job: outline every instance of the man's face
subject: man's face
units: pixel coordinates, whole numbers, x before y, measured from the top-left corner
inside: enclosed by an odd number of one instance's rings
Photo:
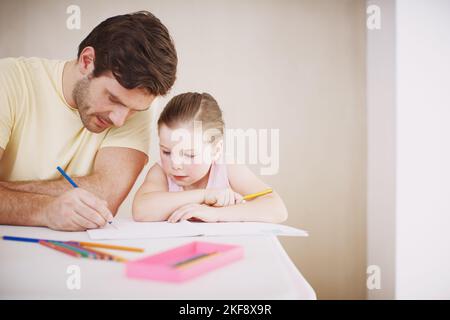
[[[145,89],[138,88],[132,89],[127,89],[121,86],[111,73],[94,78],[91,74],[78,81],[75,86],[72,95],[77,107],[84,126],[90,131],[95,133],[99,133],[112,126],[121,127],[130,116],[137,112],[147,110],[151,104],[155,97],[147,92]]]

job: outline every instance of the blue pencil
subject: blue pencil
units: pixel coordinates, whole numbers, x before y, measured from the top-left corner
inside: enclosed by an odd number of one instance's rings
[[[2,236],[3,240],[19,241],[26,242],[38,243],[38,242],[43,239],[27,238],[22,237],[6,236]]]
[[[66,172],[59,166],[57,166],[57,169],[61,174],[74,188],[78,188],[78,186]],[[108,221],[109,224],[113,223],[111,222],[113,221]]]
[[[61,167],[57,166],[57,169],[61,174],[74,188],[78,188],[78,186],[71,178]]]

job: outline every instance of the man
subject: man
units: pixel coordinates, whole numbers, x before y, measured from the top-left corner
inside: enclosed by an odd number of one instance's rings
[[[98,25],[79,45],[77,60],[70,61],[58,61],[35,58],[12,58],[0,59],[0,224],[36,226],[46,226],[53,229],[75,231],[101,227],[112,218],[129,192],[141,170],[148,160],[150,125],[149,107],[156,96],[166,94],[176,79],[177,54],[167,29],[157,18],[148,12],[143,11],[109,18]],[[66,181],[60,177],[56,168],[59,164],[71,176],[80,188],[74,188]]]

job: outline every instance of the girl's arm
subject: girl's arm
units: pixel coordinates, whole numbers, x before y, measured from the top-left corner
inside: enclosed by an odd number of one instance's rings
[[[283,201],[274,190],[271,194],[265,195],[248,201],[244,203],[231,206],[216,208],[219,221],[258,221],[274,223],[280,223],[285,221],[288,217],[288,213]],[[227,165],[228,177],[232,189],[242,195],[251,194],[270,188],[245,165]]]
[[[190,203],[203,203],[205,194],[204,190],[201,189],[176,192],[169,192],[167,184],[168,184],[166,176],[159,164],[155,164],[149,171],[143,184],[136,193],[133,203],[133,218],[137,221],[165,221],[177,208]]]

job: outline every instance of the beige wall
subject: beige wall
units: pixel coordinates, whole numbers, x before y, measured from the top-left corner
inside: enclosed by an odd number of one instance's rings
[[[367,48],[368,170],[367,222],[368,232],[368,264],[379,266],[381,273],[380,290],[368,290],[368,299],[450,299],[450,232],[450,199],[447,194],[450,187],[450,151],[448,147],[450,112],[450,94],[448,87],[450,80],[450,43],[448,36],[450,28],[450,2],[446,0],[369,0],[370,4],[378,5],[382,13],[382,29],[374,32],[368,31]]]
[[[380,289],[374,290],[367,290],[367,299],[394,299],[395,295],[396,225],[395,219],[396,199],[395,163],[396,159],[396,108],[395,45],[396,41],[395,20],[395,11],[396,1],[388,0],[370,0],[366,4],[379,6],[382,13],[382,27],[378,30],[371,30],[367,32],[367,87],[366,91],[367,123],[367,241],[367,264],[379,267],[381,272]]]
[[[72,58],[75,54],[78,43],[95,25],[108,16],[143,9],[151,10],[168,26],[176,43],[180,61],[177,83],[169,96],[157,102],[153,107],[156,113],[172,95],[188,90],[206,91],[212,93],[223,107],[228,128],[280,128],[280,169],[277,175],[264,177],[284,198],[290,213],[288,224],[309,230],[311,236],[305,239],[289,238],[282,241],[290,256],[316,291],[319,298],[365,298],[365,154],[366,150],[365,97],[365,6],[364,1],[130,1],[4,1],[0,2],[0,56],[38,56],[54,58]],[[66,30],[65,25],[67,6],[74,3],[80,5],[82,16],[81,30]],[[130,200],[121,207],[121,215],[130,214]]]

